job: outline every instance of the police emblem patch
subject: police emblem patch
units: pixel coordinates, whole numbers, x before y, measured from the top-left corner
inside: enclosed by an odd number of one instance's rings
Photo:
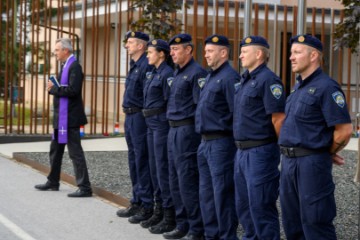
[[[206,78],[199,78],[198,80],[198,84],[201,89],[203,88],[206,82]]]
[[[299,36],[298,38],[298,42],[304,42],[305,40],[304,36]]]
[[[332,93],[332,96],[337,105],[341,107],[342,109],[345,105],[345,99],[343,95],[340,91],[335,91],[337,92]]]
[[[168,79],[167,77],[167,82],[169,87],[171,87],[172,83],[174,79],[174,77],[169,77]]]
[[[281,96],[283,91],[282,86],[279,84],[274,84],[270,86],[271,91],[273,95],[276,99],[280,99]]]

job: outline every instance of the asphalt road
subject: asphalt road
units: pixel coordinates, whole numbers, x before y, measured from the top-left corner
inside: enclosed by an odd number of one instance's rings
[[[0,156],[0,240],[158,240],[163,239],[161,235],[155,235],[150,233],[137,224],[131,224],[125,219],[117,217],[115,213],[119,208],[96,197],[88,198],[68,198],[67,194],[76,190],[73,186],[61,184],[59,192],[44,192],[34,189],[35,184],[46,182],[46,177],[40,173],[28,167],[8,159]]]

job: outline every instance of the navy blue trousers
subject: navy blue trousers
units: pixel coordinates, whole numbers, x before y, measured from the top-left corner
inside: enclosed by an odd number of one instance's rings
[[[288,158],[282,155],[281,169],[280,196],[283,224],[286,236],[288,240],[308,239],[327,240],[332,240],[337,239],[333,221],[336,215],[336,205],[334,195],[335,187],[332,176],[332,160],[329,153],[321,153],[319,154],[296,158]]]
[[[169,129],[169,125],[166,116],[166,112],[161,114],[152,116],[145,118],[148,129],[147,132],[147,136],[148,148],[152,182],[153,182],[154,196],[156,202],[161,203],[164,208],[168,208],[173,207],[173,204],[170,191],[169,178],[169,170],[167,152],[167,141]]]
[[[170,187],[172,197],[176,213],[176,218],[177,228],[185,232],[197,235],[203,235],[203,226],[199,203],[199,177],[197,161],[197,150],[200,143],[200,135],[195,132],[194,125],[185,125],[187,126],[174,127],[170,127],[168,138],[168,148]]]
[[[147,129],[146,125],[145,120],[141,112],[132,114],[127,114],[125,120],[125,136],[128,148],[128,157],[130,176],[132,184],[133,192],[133,197],[130,201],[134,203],[142,204],[145,208],[153,208],[153,194],[151,178],[150,173],[149,162],[147,148]]]
[[[279,193],[279,177],[280,175],[278,167],[280,160],[280,153],[277,143],[271,143],[261,146],[237,151],[235,163],[234,175],[236,194],[236,207],[239,220],[243,227],[245,232],[242,238],[244,240],[252,239],[265,240],[280,240],[280,230],[278,212],[276,203]]]
[[[212,240],[218,239],[223,240],[237,240],[237,232],[238,222],[235,209],[235,197],[234,182],[233,178],[234,174],[234,159],[236,151],[233,137],[227,137],[208,141],[202,141],[198,150],[198,162],[200,177],[200,203],[205,232],[205,240]]]

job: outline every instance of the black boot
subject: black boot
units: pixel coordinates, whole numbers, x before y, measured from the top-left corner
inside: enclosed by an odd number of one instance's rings
[[[148,228],[157,224],[163,219],[163,209],[161,205],[162,204],[156,204],[154,210],[153,215],[148,220],[142,221],[141,220],[140,225],[144,228]]]
[[[139,212],[133,216],[129,217],[128,220],[131,223],[140,223],[142,221],[148,220],[153,214],[153,208],[144,208],[142,205]]]
[[[133,216],[138,213],[139,209],[140,211],[140,206],[136,203],[132,203],[134,204],[128,205],[130,206],[125,209],[120,209],[115,213],[120,217],[122,217],[127,218]]]
[[[149,227],[149,231],[154,234],[160,234],[174,230],[176,227],[175,215],[175,211],[174,208],[164,208],[164,217],[161,222],[154,226]]]

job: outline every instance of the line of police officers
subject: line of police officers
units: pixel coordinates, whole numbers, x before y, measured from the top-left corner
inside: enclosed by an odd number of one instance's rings
[[[129,151],[128,156],[133,192],[130,206],[117,212],[118,217],[127,217],[130,223],[137,223],[155,234],[163,234],[164,239],[237,239],[238,221],[245,231],[241,239],[280,239],[280,226],[276,202],[280,191],[283,225],[287,239],[337,239],[333,222],[336,212],[332,174],[332,163],[343,165],[344,159],[337,154],[348,142],[352,132],[352,126],[344,95],[338,83],[330,78],[321,70],[322,44],[318,39],[310,35],[299,35],[291,38],[291,65],[294,72],[298,73],[297,82],[291,94],[286,98],[282,82],[266,65],[270,55],[267,40],[259,36],[250,36],[242,39],[240,59],[246,71],[240,76],[229,64],[230,43],[226,37],[216,34],[205,38],[205,56],[210,72],[205,71],[193,58],[193,44],[190,34],[177,34],[169,42],[159,39],[149,40],[149,36],[142,32],[127,32],[125,46],[131,58],[130,69],[126,80],[123,107],[125,114],[125,135]],[[282,154],[281,174],[278,168]],[[172,66],[172,61],[176,66],[176,71]]]

